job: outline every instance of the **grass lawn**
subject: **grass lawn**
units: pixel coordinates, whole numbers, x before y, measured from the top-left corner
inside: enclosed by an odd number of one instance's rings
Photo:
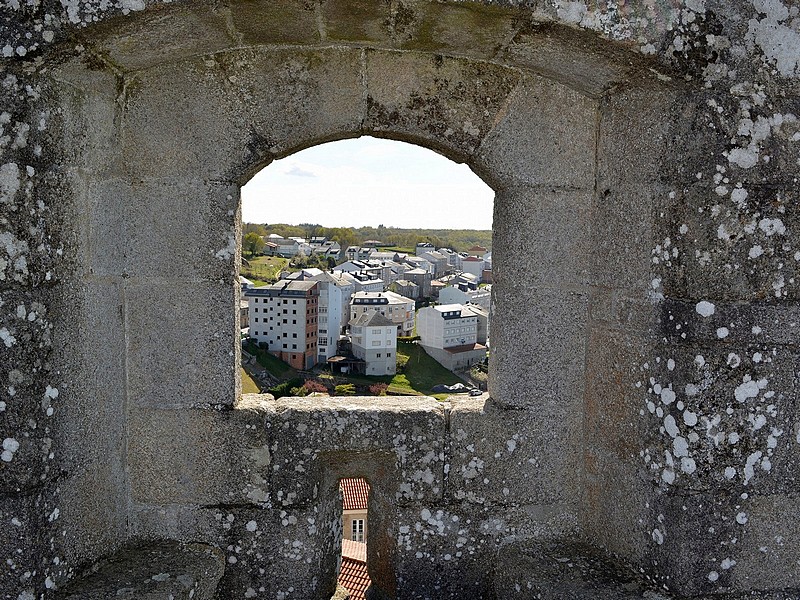
[[[391,393],[406,395],[431,395],[442,400],[451,394],[432,394],[431,387],[440,384],[452,385],[463,381],[428,355],[420,345],[408,342],[398,342],[397,352],[399,356],[405,356],[409,358],[403,373],[392,376],[351,376],[347,379],[355,383],[370,385],[377,382],[387,383]]]
[[[257,286],[267,285],[276,281],[280,271],[286,269],[289,263],[288,259],[280,257],[264,256],[256,256],[248,259],[249,266],[241,266],[241,275],[250,280]]]
[[[408,360],[403,373],[394,376],[391,381],[390,386],[391,391],[412,390],[427,395],[431,394],[431,388],[438,384],[450,385],[463,381],[453,373],[441,365],[427,354],[420,345],[408,342],[398,342],[398,354],[407,356]]]
[[[257,362],[269,372],[273,376],[279,379],[290,379],[296,377],[296,370],[286,363],[268,352],[257,347],[254,342],[250,342],[245,345],[244,349],[250,354],[256,356]]]
[[[245,370],[244,368],[240,368],[241,370],[242,386],[242,394],[256,393],[260,393],[260,390],[258,386],[255,382]]]

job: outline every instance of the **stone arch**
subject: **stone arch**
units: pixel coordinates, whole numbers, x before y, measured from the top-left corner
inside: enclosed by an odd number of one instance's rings
[[[368,449],[393,455],[410,486],[392,532],[421,523],[415,544],[428,544],[426,551],[400,548],[392,575],[413,589],[385,585],[400,598],[445,587],[457,595],[468,584],[490,598],[495,584],[483,574],[481,561],[496,552],[502,534],[594,537],[638,563],[644,557],[635,512],[614,511],[614,502],[630,493],[647,494],[620,443],[630,432],[618,421],[606,422],[604,393],[626,404],[618,383],[599,376],[618,361],[612,353],[641,352],[648,347],[650,215],[660,201],[657,170],[669,121],[658,123],[675,92],[621,50],[571,31],[514,24],[514,11],[425,7],[428,20],[453,14],[486,21],[498,42],[510,33],[521,42],[497,55],[474,55],[469,35],[449,48],[397,44],[397,25],[372,39],[311,40],[296,31],[288,42],[273,29],[269,40],[253,29],[232,40],[226,26],[265,22],[271,8],[241,3],[226,17],[202,16],[183,6],[126,26],[102,25],[94,46],[101,69],[67,62],[55,76],[70,112],[65,120],[65,144],[75,169],[76,222],[82,230],[75,283],[89,290],[82,298],[87,320],[106,318],[120,329],[103,341],[114,352],[94,354],[71,371],[83,394],[75,420],[89,413],[92,399],[109,395],[86,380],[99,361],[123,391],[120,448],[107,433],[108,415],[86,416],[99,432],[89,451],[95,457],[110,448],[126,469],[101,476],[124,509],[111,509],[100,534],[72,541],[74,555],[84,561],[131,539],[203,540],[228,548],[248,536],[238,523],[255,521],[265,544],[252,555],[268,554],[274,573],[258,576],[256,563],[234,554],[223,581],[223,596],[259,586],[288,591],[285,569],[299,552],[308,566],[296,577],[308,587],[299,597],[322,597],[329,592],[327,547],[311,548],[335,511],[331,502],[314,496],[313,477],[294,475],[315,470],[320,449],[348,455],[364,450],[361,434],[381,421],[391,432],[398,414],[405,419],[399,433],[430,452],[408,454],[396,436],[373,434]],[[295,432],[302,419],[296,407],[246,397],[236,408],[238,349],[234,314],[239,185],[269,161],[318,143],[367,133],[423,145],[469,165],[497,191],[495,206],[496,295],[490,402],[386,407],[329,403],[308,407],[345,428],[315,429],[307,446]],[[154,32],[167,31],[173,14],[209,28],[212,47],[197,45],[193,35],[167,56],[146,49]],[[471,540],[468,555],[427,576],[425,568],[447,543],[455,547],[463,529]],[[609,244],[606,228],[618,234],[630,228],[642,230],[620,246]],[[87,507],[75,502],[63,516],[78,529]],[[488,531],[454,525],[462,520],[498,524]],[[308,11],[296,8],[294,25],[306,32]],[[380,18],[358,17],[368,39]],[[299,545],[297,553],[282,546],[286,530]],[[618,475],[619,485],[609,485],[598,464]],[[444,542],[428,542],[441,522]],[[321,520],[313,535],[304,521]],[[173,235],[180,226],[189,228],[183,240]],[[120,315],[110,314],[106,305],[121,305]],[[623,141],[633,131],[635,149]],[[203,321],[205,329],[181,325]]]

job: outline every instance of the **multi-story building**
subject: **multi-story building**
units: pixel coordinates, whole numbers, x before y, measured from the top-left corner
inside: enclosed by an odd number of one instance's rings
[[[272,285],[248,289],[243,293],[250,300],[249,321],[249,335],[259,343],[265,343],[269,352],[296,368],[301,370],[313,367],[317,361],[318,300],[319,296],[318,283],[314,281],[293,281],[281,280]]]
[[[396,349],[397,327],[395,323],[373,308],[350,321],[351,342],[352,352],[355,357],[365,362],[365,374],[379,376],[396,374]]]
[[[413,336],[415,313],[415,301],[391,291],[384,292],[357,292],[353,294],[350,307],[350,321],[354,320],[359,315],[374,309],[394,323],[397,328],[398,336]]]
[[[469,273],[476,276],[480,282],[482,276],[485,264],[483,258],[474,256],[470,256],[462,259],[462,269],[465,273]]]
[[[420,297],[427,298],[431,296],[431,283],[433,278],[431,272],[420,268],[415,268],[404,272],[403,278],[416,284],[419,288]]]
[[[431,250],[421,253],[418,253],[418,256],[426,260],[432,264],[434,269],[433,274],[434,277],[438,277],[445,274],[449,269],[448,257],[441,253],[435,250]]]
[[[420,343],[428,354],[448,369],[453,370],[464,368],[481,361],[486,357],[486,347],[478,343],[478,316],[472,311],[459,304],[448,304],[422,308],[417,315],[417,332],[420,337]]]
[[[408,298],[416,300],[420,297],[420,289],[414,282],[403,279],[398,279],[391,284],[391,291],[395,292]]]
[[[318,283],[319,295],[317,341],[319,362],[324,362],[337,353],[337,343],[349,318],[348,305],[354,287],[351,282],[328,272],[324,272],[310,279]]]

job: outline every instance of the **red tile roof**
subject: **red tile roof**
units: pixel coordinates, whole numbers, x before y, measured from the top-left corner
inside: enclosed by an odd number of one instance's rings
[[[346,543],[358,545],[363,547],[360,553],[366,556],[366,544],[355,542],[348,540],[343,540],[343,553],[340,573],[338,579],[338,583],[347,589],[351,595],[351,600],[365,600],[365,593],[371,583],[367,570],[366,560],[357,560],[346,555],[345,550]]]
[[[342,556],[353,560],[366,563],[366,542],[358,542],[346,539],[342,539]]]
[[[369,485],[365,479],[361,478],[344,478],[340,480],[340,490],[342,494],[344,510],[367,510],[368,506],[368,497],[370,489]]]

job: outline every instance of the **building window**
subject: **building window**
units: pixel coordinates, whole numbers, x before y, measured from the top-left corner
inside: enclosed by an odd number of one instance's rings
[[[259,322],[259,318],[258,317],[254,317],[256,318],[254,319],[257,324]]]
[[[295,344],[293,344],[292,347],[292,349],[297,349],[297,345]]]
[[[354,519],[351,523],[351,537],[352,541],[360,542],[364,542],[364,519]]]
[[[297,333],[293,333],[292,336],[293,338],[297,338]]]
[[[376,357],[379,358],[383,357],[382,356],[382,354],[380,353],[376,353]]]
[[[319,339],[319,344],[323,346],[327,346],[328,342],[326,337],[323,337]]]
[[[389,358],[393,355],[389,352],[387,352],[387,358]]]

